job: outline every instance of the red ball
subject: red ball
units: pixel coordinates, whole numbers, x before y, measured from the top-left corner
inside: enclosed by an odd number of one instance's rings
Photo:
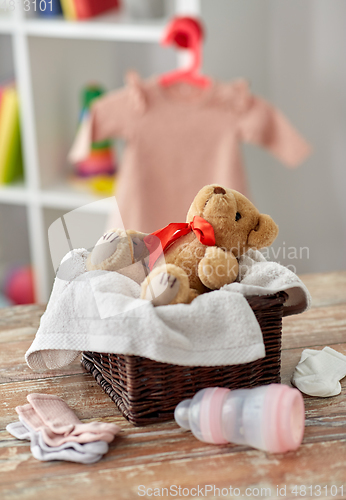
[[[17,269],[13,271],[9,277],[5,286],[5,294],[13,303],[18,305],[23,304],[31,304],[35,302],[34,283],[34,278],[33,271],[31,267],[23,267]]]

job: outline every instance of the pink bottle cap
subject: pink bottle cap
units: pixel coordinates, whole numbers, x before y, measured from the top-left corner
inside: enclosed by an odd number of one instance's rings
[[[222,431],[222,408],[226,395],[231,391],[226,388],[216,387],[207,389],[204,394],[201,402],[200,415],[200,430],[202,435],[203,441],[215,444],[224,444],[228,442],[224,437]]]
[[[304,403],[302,395],[298,390],[281,384],[270,384],[266,393],[263,420],[264,424],[263,429],[266,448],[269,452],[276,453],[283,453],[290,450],[296,450],[300,445],[302,441],[304,432],[305,414]]]

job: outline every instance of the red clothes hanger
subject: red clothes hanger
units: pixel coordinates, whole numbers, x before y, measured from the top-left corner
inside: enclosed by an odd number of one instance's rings
[[[202,26],[199,20],[189,17],[175,17],[169,24],[162,40],[161,44],[165,46],[170,45],[174,45],[180,48],[187,49],[191,51],[193,55],[193,59],[190,68],[177,70],[161,75],[160,80],[161,85],[167,86],[179,82],[183,82],[203,88],[209,86],[211,82],[210,79],[204,76],[199,73],[202,59],[202,52],[201,48],[204,34]]]

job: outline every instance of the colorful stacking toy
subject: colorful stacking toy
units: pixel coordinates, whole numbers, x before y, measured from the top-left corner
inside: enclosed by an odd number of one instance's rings
[[[72,182],[79,188],[85,188],[99,193],[108,194],[112,194],[114,190],[116,168],[116,164],[113,151],[109,140],[98,142],[93,142],[90,149],[90,152],[87,158],[74,164],[74,169],[75,175]],[[92,102],[104,93],[103,89],[97,85],[89,85],[83,90],[82,97],[82,109],[80,121],[80,128],[88,118]]]

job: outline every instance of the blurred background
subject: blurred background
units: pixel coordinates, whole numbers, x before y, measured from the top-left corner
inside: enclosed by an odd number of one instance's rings
[[[248,80],[255,95],[260,95],[280,109],[312,146],[313,154],[297,169],[289,169],[263,149],[247,144],[242,146],[252,200],[261,212],[270,214],[280,227],[280,234],[268,257],[290,267],[299,274],[346,269],[346,139],[346,61],[343,49],[346,45],[346,3],[342,0],[262,0],[123,0],[119,6],[114,1],[111,10],[84,19],[71,12],[71,0],[62,1],[62,14],[55,2],[56,13],[46,13],[35,4],[29,0],[23,5],[3,2],[0,8],[0,306],[25,300],[47,302],[57,266],[51,260],[48,237],[49,227],[63,215],[72,211],[79,228],[72,241],[74,247],[91,247],[104,231],[110,205],[102,199],[111,196],[110,180],[96,184],[79,182],[72,174],[67,155],[75,136],[82,109],[81,92],[90,83],[99,85],[106,91],[122,87],[127,70],[134,69],[144,78],[163,73],[184,64],[184,56],[172,48],[164,48],[159,44],[167,22],[175,14],[195,15],[203,20],[206,32],[203,54],[203,73],[218,80],[229,81],[240,77]],[[121,168],[122,142],[117,140],[103,147],[111,149],[117,168]],[[69,250],[65,240],[59,249],[52,249],[56,261]],[[33,279],[34,291],[29,287]]]

